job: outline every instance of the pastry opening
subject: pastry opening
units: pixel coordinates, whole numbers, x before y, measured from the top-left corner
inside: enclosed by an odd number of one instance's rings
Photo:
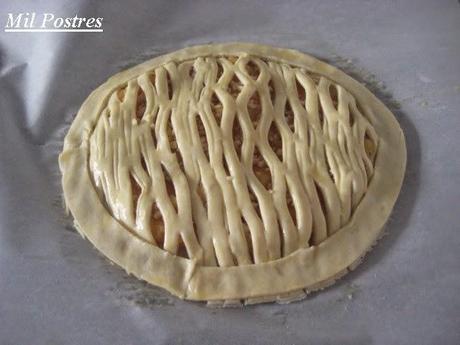
[[[279,234],[280,248],[280,257],[284,257],[284,242],[285,244],[284,237],[284,232],[282,228],[279,220],[277,216],[276,220]]]
[[[246,64],[246,70],[248,74],[253,80],[257,80],[257,79],[260,74],[260,68],[257,66],[258,65],[251,60]]]
[[[237,117],[235,117],[233,121],[232,135],[234,146],[237,156],[241,159],[242,148],[243,138],[243,134],[241,126]]]
[[[176,212],[178,211],[178,209],[176,197],[176,192],[174,184],[170,174],[163,164],[161,164],[161,168],[163,173],[166,190],[167,193]]]
[[[295,131],[295,124],[294,113],[289,102],[290,101],[286,101],[285,108],[285,113],[284,111],[285,119],[286,123],[293,134]]]
[[[231,235],[230,234],[229,226],[227,217],[226,210],[225,208],[222,208],[222,217],[224,221],[224,228],[226,231],[226,237],[227,235],[229,239]],[[237,257],[233,251],[232,248],[231,244],[229,242],[229,246],[230,250],[229,251],[231,255],[231,261],[232,259],[231,266],[238,266],[238,261]]]
[[[211,266],[220,266],[220,264],[217,256],[216,247],[213,245],[211,248],[213,259],[214,262],[209,265]]]
[[[254,173],[257,178],[266,189],[267,190],[272,190],[272,178],[270,170],[263,156],[256,145],[254,149],[253,160],[253,169]]]
[[[260,96],[258,92],[256,90],[250,98],[249,98],[247,107],[249,116],[254,129],[256,128],[262,116],[262,109],[261,105]]]
[[[124,101],[126,92],[126,87],[124,87],[117,90],[117,96],[119,101],[122,102]]]
[[[271,78],[268,83],[268,87],[270,98],[272,105],[274,105],[276,97],[275,89],[273,80]]]
[[[281,135],[279,131],[275,122],[272,122],[268,133],[268,142],[273,151],[279,159],[281,162],[282,160],[282,140]]]
[[[356,108],[359,113],[364,117],[366,117],[366,113],[359,102],[356,99]]]
[[[133,205],[133,219],[136,219],[136,212],[139,198],[142,191],[142,189],[140,185],[137,182],[131,172],[129,176],[130,177],[131,189]]]
[[[324,115],[322,106],[320,100],[318,103],[318,118],[320,129],[322,129],[324,125]]]
[[[196,115],[195,121],[201,145],[203,152],[209,162],[209,149],[208,142],[204,125],[201,119],[200,115]]]
[[[191,79],[195,79],[194,78],[196,74],[196,71],[193,65],[191,65],[189,71],[189,76]]]
[[[170,101],[173,97],[173,90],[171,77],[168,71],[166,71],[167,86],[168,94],[168,98]]]
[[[369,130],[367,130],[365,131],[364,140],[364,149],[370,161],[374,164],[374,160],[376,155],[376,148],[377,146],[372,136],[370,135]]]
[[[108,107],[104,109],[103,116],[106,115],[108,120],[111,116],[111,113],[109,108]]]
[[[238,56],[227,56],[227,60],[232,64],[235,65],[238,60]]]
[[[316,73],[311,72],[303,68],[302,67],[301,71],[303,74],[308,75],[309,78],[314,81],[314,83],[318,85],[322,77],[322,76]]]
[[[226,175],[228,176],[232,176],[231,175],[225,156],[223,156],[222,159],[222,165]]]
[[[149,80],[153,87],[155,87],[156,76],[155,72],[152,72],[148,74],[148,76]]]
[[[335,109],[337,110],[338,108],[338,90],[336,84],[332,83],[329,86],[329,94],[330,96]]]
[[[219,81],[221,77],[223,74],[223,67],[221,63],[217,61],[216,63],[217,65],[217,70],[216,81]]]
[[[141,166],[144,171],[148,173],[149,172],[148,167],[145,160],[144,156],[141,153],[140,163],[141,161]]]
[[[168,140],[169,147],[171,152],[173,153],[177,153],[179,151],[178,148],[177,142],[174,129],[172,124],[172,120],[171,118],[172,114],[170,110],[167,115],[167,121],[166,128]]]
[[[178,242],[178,246],[177,251],[175,255],[181,257],[188,259],[189,258],[189,254],[186,247],[185,243],[182,237],[183,236],[179,236]]]
[[[232,259],[232,266],[238,266],[239,264],[238,259],[234,252],[231,249],[230,252]],[[229,228],[227,227],[226,227],[227,229]]]
[[[301,104],[305,109],[306,92],[304,88],[301,84],[297,78],[296,79],[296,88],[298,97]]]
[[[324,160],[328,174],[334,184],[336,182],[335,179],[328,157],[327,152],[326,154],[326,149],[324,149]]]
[[[198,196],[200,199],[204,208],[206,211],[207,213],[208,208],[207,197],[203,186],[201,180],[197,185],[196,191]]]
[[[155,130],[153,123],[151,126],[150,132],[153,144],[156,149],[157,146],[157,142]]]
[[[290,194],[289,188],[286,188],[286,202],[289,213],[291,218],[293,222],[296,227],[298,226],[297,220],[297,216],[294,204],[291,193]]]
[[[175,154],[177,162],[181,170],[185,173],[184,163],[183,160],[180,150],[176,150]]]
[[[325,201],[325,197],[322,190],[321,185],[320,187],[316,181],[313,181],[318,199],[326,224],[327,224],[327,214],[326,210],[327,210]]]
[[[348,107],[348,112],[349,116],[348,118],[349,122],[349,126],[352,127],[353,127],[353,126],[355,122],[355,116],[354,112],[353,107],[352,108],[349,104]]]
[[[165,230],[164,225],[164,221],[161,212],[158,207],[155,201],[152,204],[151,216],[150,221],[150,229],[152,236],[154,239],[158,247],[162,249],[164,248]]]
[[[233,77],[228,85],[227,89],[229,93],[233,96],[234,99],[236,99],[238,95],[241,91],[243,87],[243,85],[235,73],[233,76]]]
[[[146,98],[145,94],[142,89],[142,88],[139,87],[137,92],[136,107],[135,116],[138,121],[140,121],[144,115],[146,108]]]
[[[244,217],[242,215],[241,220],[243,233],[245,237],[248,248],[249,255],[251,260],[251,263],[255,263],[253,246],[251,233],[250,232],[249,227]]]
[[[251,186],[249,185],[248,191],[251,203],[252,203],[253,208],[255,211],[258,217],[262,220],[260,208],[259,203],[257,197],[253,191]]]
[[[217,124],[220,126],[222,118],[223,110],[223,105],[220,100],[216,94],[217,93],[212,93],[210,105],[211,105],[211,108],[212,112]]]

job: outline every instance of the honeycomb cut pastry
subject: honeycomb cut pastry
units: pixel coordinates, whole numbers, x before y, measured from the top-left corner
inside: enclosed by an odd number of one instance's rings
[[[80,109],[67,135],[59,158],[65,202],[80,233],[91,241],[99,251],[128,272],[181,298],[227,304],[250,303],[278,300],[282,302],[302,297],[307,292],[330,284],[356,264],[378,238],[399,194],[405,170],[406,151],[403,133],[391,112],[361,84],[337,69],[298,51],[245,43],[229,43],[191,47],[158,57],[115,75],[91,93]]]

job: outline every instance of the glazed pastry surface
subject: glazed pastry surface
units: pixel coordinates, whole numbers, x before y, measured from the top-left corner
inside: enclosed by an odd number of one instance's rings
[[[157,58],[116,75],[90,95],[83,105],[68,134],[60,161],[65,199],[79,230],[107,256],[128,271],[181,297],[198,300],[244,300],[275,299],[324,286],[345,272],[349,266],[357,262],[376,240],[400,190],[405,167],[405,150],[404,137],[393,115],[364,87],[338,70],[307,55],[295,51],[251,44],[234,43],[193,47]]]

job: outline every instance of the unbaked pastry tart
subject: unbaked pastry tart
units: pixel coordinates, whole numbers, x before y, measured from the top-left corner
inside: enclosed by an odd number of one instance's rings
[[[362,85],[342,72],[308,55],[296,51],[253,44],[231,43],[191,47],[158,57],[115,75],[93,92],[83,104],[68,133],[59,159],[65,201],[81,234],[86,237],[108,258],[139,278],[166,289],[178,297],[192,300],[257,302],[269,300],[289,300],[329,284],[353,267],[378,238],[400,191],[405,168],[406,152],[403,133],[391,112]]]

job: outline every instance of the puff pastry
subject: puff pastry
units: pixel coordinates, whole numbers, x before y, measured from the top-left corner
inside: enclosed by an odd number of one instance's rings
[[[178,297],[192,300],[253,302],[289,299],[331,283],[359,260],[376,240],[393,207],[400,190],[405,170],[406,152],[403,133],[391,112],[362,85],[337,69],[298,51],[244,43],[230,43],[192,47],[158,57],[115,75],[93,92],[83,104],[66,137],[63,150],[59,158],[65,202],[74,218],[77,229],[111,260],[139,278],[166,289]]]

